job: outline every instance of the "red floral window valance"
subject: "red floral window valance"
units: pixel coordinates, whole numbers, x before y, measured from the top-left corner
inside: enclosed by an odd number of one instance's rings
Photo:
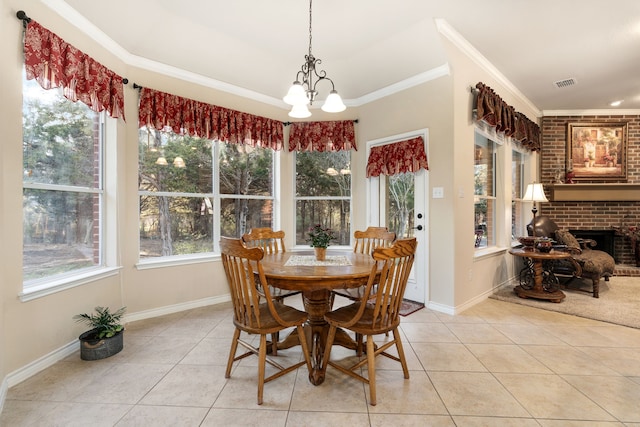
[[[283,123],[279,121],[217,106],[142,87],[140,95],[139,116],[139,127],[147,126],[159,130],[170,128],[177,134],[186,134],[207,139],[215,139],[230,143],[269,148],[280,150],[283,146]]]
[[[296,122],[291,124],[289,139],[289,151],[333,151],[348,150],[352,149],[357,150],[355,139],[355,132],[353,119],[343,121]]]
[[[491,126],[495,128],[497,132],[502,132],[507,136],[512,137],[530,151],[539,151],[541,146],[541,135],[539,126],[535,123],[506,103],[489,87],[482,83],[478,83],[475,88],[478,90],[476,99],[475,108],[477,112],[477,119],[482,120]]]
[[[389,176],[402,173],[411,172],[416,172],[422,169],[428,170],[428,163],[422,136],[385,145],[372,147],[368,159],[366,171],[366,177],[375,177],[381,175],[385,175]]]
[[[98,112],[106,110],[111,117],[124,117],[123,78],[68,43],[33,20],[26,25],[24,47],[26,76],[28,80],[35,79],[45,89],[61,87],[66,98],[74,102],[80,101],[88,105],[91,110]]]

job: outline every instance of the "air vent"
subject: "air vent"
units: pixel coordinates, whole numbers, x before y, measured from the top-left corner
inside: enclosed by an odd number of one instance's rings
[[[557,81],[553,84],[555,84],[557,88],[562,88],[566,87],[571,86],[577,83],[575,79],[576,78],[568,78],[570,79],[559,80],[561,81]]]

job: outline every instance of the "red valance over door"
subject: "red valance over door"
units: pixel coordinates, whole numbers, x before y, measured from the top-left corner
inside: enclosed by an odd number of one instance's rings
[[[420,135],[419,137],[379,146],[372,147],[368,159],[366,171],[366,177],[376,177],[380,175],[385,175],[389,176],[409,172],[416,172],[422,169],[428,170],[428,163],[423,139]]]

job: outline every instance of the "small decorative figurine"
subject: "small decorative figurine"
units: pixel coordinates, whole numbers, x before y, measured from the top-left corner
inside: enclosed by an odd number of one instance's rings
[[[571,169],[567,171],[565,177],[565,183],[569,184],[573,184],[574,183],[573,179],[575,176],[575,174],[572,169]]]

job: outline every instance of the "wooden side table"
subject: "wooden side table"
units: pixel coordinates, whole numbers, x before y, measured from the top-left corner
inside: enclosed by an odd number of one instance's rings
[[[561,302],[565,298],[565,294],[558,288],[557,281],[549,278],[556,278],[552,274],[544,269],[544,262],[553,261],[571,258],[571,254],[567,252],[553,250],[547,253],[541,252],[537,250],[526,250],[522,248],[514,248],[508,252],[514,256],[525,258],[527,263],[520,275],[520,284],[514,288],[515,293],[522,298],[533,298],[551,301],[557,303]]]

